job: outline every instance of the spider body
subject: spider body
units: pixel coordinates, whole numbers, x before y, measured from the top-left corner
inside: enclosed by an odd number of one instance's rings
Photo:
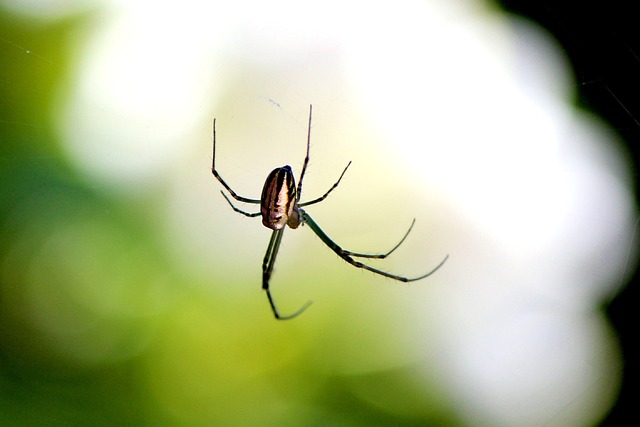
[[[294,229],[298,227],[300,223],[297,204],[297,193],[295,185],[295,179],[291,167],[287,165],[283,167],[274,169],[268,176],[264,185],[261,198],[261,208],[262,222],[264,226],[273,230],[280,230],[286,225]]]
[[[401,240],[389,252],[378,254],[373,254],[354,252],[343,249],[328,236],[302,207],[312,205],[323,201],[338,185],[352,162],[349,162],[338,179],[328,191],[320,197],[301,203],[302,183],[309,160],[312,109],[310,105],[306,154],[297,187],[291,167],[287,165],[273,170],[266,179],[260,199],[252,199],[238,195],[224,180],[217,171],[215,167],[216,121],[213,121],[213,147],[212,172],[214,176],[235,200],[245,203],[260,205],[260,212],[247,212],[236,207],[222,190],[222,194],[233,210],[248,217],[262,216],[262,224],[273,231],[263,261],[262,287],[266,292],[272,311],[276,319],[283,320],[290,319],[299,315],[312,303],[309,301],[293,314],[286,316],[280,314],[271,295],[269,284],[278,251],[286,225],[293,229],[297,228],[302,224],[307,224],[320,240],[345,261],[355,267],[367,270],[373,273],[402,282],[412,282],[428,277],[441,267],[448,258],[448,254],[435,268],[427,273],[417,277],[409,278],[389,273],[355,260],[353,258],[383,259],[392,253],[404,242],[415,223],[415,219]]]

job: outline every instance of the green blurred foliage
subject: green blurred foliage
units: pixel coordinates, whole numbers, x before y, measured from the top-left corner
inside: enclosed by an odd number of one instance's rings
[[[149,314],[139,314],[147,291],[156,292],[146,277],[160,267],[161,259],[149,237],[149,231],[118,203],[81,182],[60,154],[50,121],[52,102],[68,64],[66,45],[77,21],[72,20],[51,25],[23,22],[15,17],[0,15],[0,350],[0,424],[4,426],[53,425],[144,425],[145,416],[142,391],[135,373],[141,358],[141,339],[149,328]]]
[[[170,255],[159,239],[153,216],[153,194],[144,200],[121,199],[100,187],[83,181],[63,154],[51,123],[53,102],[69,72],[69,39],[84,16],[52,24],[24,22],[0,13],[0,426],[72,425],[339,425],[350,426],[450,424],[452,419],[445,402],[428,392],[409,367],[358,375],[344,375],[331,371],[342,350],[325,344],[341,340],[324,331],[324,343],[308,335],[321,331],[306,323],[283,325],[270,319],[265,299],[252,297],[256,304],[244,310],[262,307],[260,324],[236,309],[237,300],[228,304],[215,290],[196,282]],[[319,328],[340,322],[328,316]],[[233,284],[227,273],[220,272],[220,279]]]

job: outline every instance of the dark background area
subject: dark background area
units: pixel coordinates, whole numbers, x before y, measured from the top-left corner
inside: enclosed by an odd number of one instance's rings
[[[638,144],[640,138],[640,26],[636,10],[637,2],[622,1],[592,2],[504,0],[499,2],[505,10],[533,20],[548,30],[562,46],[572,64],[575,77],[578,83],[576,104],[580,107],[590,110],[604,118],[623,139],[632,162],[634,179],[637,183],[638,158]],[[638,319],[631,314],[637,311],[638,292],[636,285],[638,271],[634,271],[625,287],[605,307],[608,316],[618,334],[622,348],[625,367],[623,383],[619,399],[601,425],[606,426],[629,425],[629,420],[637,419],[636,409],[638,382],[639,375],[637,365],[639,356],[635,341],[637,341],[635,326]],[[636,245],[638,237],[636,228],[634,239]],[[638,200],[637,184],[634,197]]]

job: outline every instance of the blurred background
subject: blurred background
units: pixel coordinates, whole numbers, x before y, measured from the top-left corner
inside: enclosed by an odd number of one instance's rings
[[[354,2],[200,2],[0,0],[0,426],[114,425],[225,426],[273,425],[406,426],[618,425],[631,408],[630,393],[637,355],[631,347],[631,308],[638,293],[631,287],[637,258],[636,143],[640,136],[640,107],[637,86],[640,51],[627,14],[614,3],[604,11],[581,5],[579,13],[560,2],[411,1],[377,5]],[[323,195],[351,159],[353,163],[339,186],[326,200],[306,210],[342,247],[363,253],[390,250],[416,217],[416,224],[404,245],[375,267],[411,277],[428,272],[449,253],[447,264],[426,280],[404,285],[354,268],[337,257],[306,227],[286,231],[270,286],[281,312],[290,314],[311,298],[315,303],[301,316],[285,323],[274,320],[261,285],[261,264],[271,232],[256,219],[237,214],[227,205],[211,172],[212,120],[217,118],[217,170],[238,194],[257,199],[270,170],[289,163],[298,177],[304,159],[309,105],[314,107],[310,162],[304,182],[303,201]],[[253,213],[256,205],[238,206]]]

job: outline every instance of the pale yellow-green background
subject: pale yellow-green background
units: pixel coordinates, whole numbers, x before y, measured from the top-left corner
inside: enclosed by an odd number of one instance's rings
[[[496,11],[471,2],[405,2],[394,8],[376,7],[364,14],[356,3],[298,6],[292,3],[160,4],[5,2],[0,10],[1,105],[0,210],[0,425],[276,425],[588,425],[600,418],[614,400],[621,370],[616,340],[598,307],[622,281],[633,215],[627,167],[617,149],[616,136],[596,118],[571,110],[571,84],[560,51],[528,24],[508,22]],[[261,286],[261,263],[271,230],[229,209],[211,172],[211,120],[217,116],[219,172],[241,196],[258,198],[265,176],[275,167],[290,164],[298,176],[304,156],[309,104],[314,104],[310,165],[305,180],[303,201],[324,194],[350,159],[354,163],[330,198],[306,210],[336,242],[353,251],[383,251],[393,246],[416,217],[415,228],[401,249],[376,267],[411,277],[430,270],[448,253],[450,260],[429,279],[407,285],[357,270],[338,258],[306,227],[286,231],[271,285],[281,312],[290,314],[310,298],[315,303],[300,317],[287,322],[274,321]],[[521,46],[532,47],[543,59],[518,56]]]

